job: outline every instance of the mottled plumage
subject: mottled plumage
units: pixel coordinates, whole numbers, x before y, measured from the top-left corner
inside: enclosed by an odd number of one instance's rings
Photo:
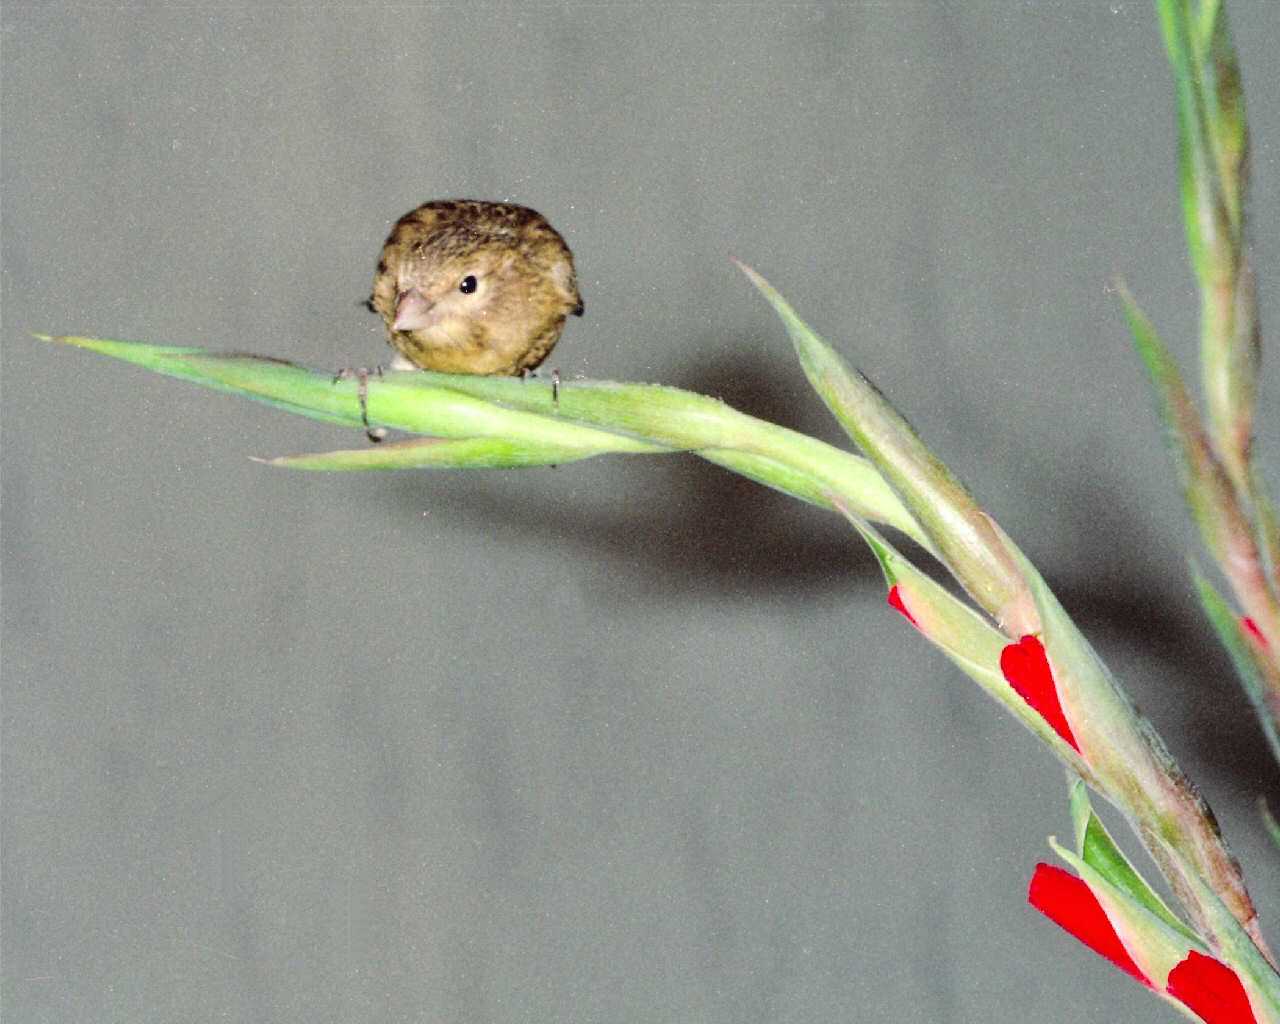
[[[571,252],[562,238],[538,212],[518,205],[470,200],[444,200],[426,203],[397,220],[384,245],[368,306],[383,317],[391,346],[415,367],[443,372],[517,376],[538,366],[558,341],[567,315],[583,312]]]

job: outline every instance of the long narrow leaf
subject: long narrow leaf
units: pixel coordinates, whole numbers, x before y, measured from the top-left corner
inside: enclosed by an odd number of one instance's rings
[[[1186,935],[1185,928],[1175,928],[1124,889],[1117,886],[1091,863],[1064,847],[1051,837],[1049,843],[1057,855],[1074,869],[1100,903],[1128,953],[1142,972],[1153,983],[1153,992],[1177,1007],[1177,1001],[1164,990],[1169,974],[1186,956],[1189,950],[1204,952],[1205,948],[1201,940]]]
[[[1101,782],[1093,787],[1127,816],[1191,917],[1193,926],[1204,935],[1215,936],[1216,920],[1198,900],[1202,884],[1192,885],[1187,875],[1205,879],[1229,902],[1232,915],[1263,945],[1255,910],[1238,864],[1229,850],[1213,816],[1194,784],[1180,769],[1151,723],[1141,715],[1032,564],[1014,549],[1021,568],[1032,590],[1045,627],[1042,637],[1062,699],[1086,759]]]
[[[888,586],[897,589],[899,599],[915,626],[959,668],[1049,747],[1072,773],[1093,779],[1091,770],[1075,750],[1060,737],[1041,714],[1016,692],[1000,670],[1001,653],[1011,641],[977,612],[926,575],[901,554],[877,531],[858,516],[846,515],[876,556]]]
[[[1070,802],[1076,837],[1076,850],[1080,857],[1110,883],[1192,942],[1199,941],[1195,935],[1170,909],[1139,873],[1128,858],[1118,846],[1094,811],[1089,800],[1087,788],[1082,780],[1075,780],[1071,787]]]
[[[932,552],[933,545],[893,491],[869,461],[810,437],[747,415],[714,398],[666,386],[572,380],[562,384],[554,400],[549,389],[520,387],[518,382],[497,377],[420,374],[423,378],[447,380],[449,388],[509,407],[558,416],[693,452],[708,460],[824,508],[836,510],[826,495],[836,493],[852,508],[871,519],[898,529]]]
[[[1176,363],[1151,322],[1138,306],[1124,285],[1118,287],[1134,344],[1147,369],[1171,450],[1177,464],[1186,499],[1207,548],[1221,562],[1236,543],[1251,547],[1249,523],[1241,511],[1231,483],[1213,451],[1202,421]]]
[[[755,270],[740,264],[743,271],[781,317],[811,384],[847,432],[872,461],[920,523],[946,565],[974,600],[1003,626],[1018,634],[1035,632],[1034,607],[1002,541],[970,494],[921,440],[906,421],[867,379],[847,365],[837,352],[802,321],[791,306]]]
[[[1197,59],[1194,31],[1185,0],[1156,0],[1169,59],[1174,73],[1179,134],[1178,150],[1180,187],[1188,245],[1198,277],[1203,280],[1209,271],[1211,256],[1209,249],[1218,232],[1214,220],[1211,182],[1215,172],[1208,160],[1209,148],[1207,140],[1202,97],[1198,86]]]
[[[1257,655],[1249,646],[1242,635],[1240,617],[1193,563],[1192,572],[1201,604],[1221,643],[1230,657],[1237,674],[1258,718],[1276,760],[1280,763],[1280,732],[1276,729],[1279,709],[1272,706],[1269,694],[1280,693],[1280,680],[1269,688],[1263,674],[1274,670],[1273,665]]]
[[[571,448],[529,444],[502,438],[418,438],[356,449],[254,460],[270,465],[296,469],[323,471],[386,470],[432,468],[471,469],[484,468],[509,469],[562,464],[591,457],[602,452]]]
[[[658,454],[685,449],[766,485],[833,511],[830,493],[863,516],[899,529],[931,551],[930,541],[869,461],[817,440],[741,413],[716,399],[664,386],[573,380],[557,390],[539,381],[414,372],[373,377],[366,382],[369,423],[459,443],[445,446],[413,445],[269,460],[283,467],[334,470],[413,468],[431,465],[504,468],[571,461],[603,453]],[[98,339],[37,336],[87,349],[218,390],[232,392],[311,418],[357,427],[362,424],[357,382],[276,359],[246,355],[221,355],[200,349]]]

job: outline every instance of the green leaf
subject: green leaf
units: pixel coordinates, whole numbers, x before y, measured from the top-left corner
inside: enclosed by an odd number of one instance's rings
[[[1280,824],[1271,811],[1265,796],[1259,796],[1257,802],[1261,819],[1274,845],[1280,850]]]
[[[897,528],[931,551],[929,540],[872,464],[862,458],[796,432],[747,415],[714,398],[666,386],[573,380],[560,385],[558,403],[553,403],[549,390],[512,388],[513,381],[495,377],[455,376],[448,378],[450,388],[511,407],[555,415],[681,449],[693,450],[701,457],[817,505],[835,510],[827,495],[834,494],[871,519]]]
[[[1248,522],[1242,515],[1229,479],[1213,451],[1199,414],[1174,360],[1149,319],[1145,316],[1123,284],[1118,287],[1135,346],[1147,369],[1172,453],[1178,468],[1186,499],[1206,546],[1220,562],[1236,537],[1247,538],[1251,533]]]
[[[921,440],[907,422],[867,379],[847,365],[835,350],[807,326],[784,299],[754,269],[739,265],[781,317],[811,384],[860,448],[867,454],[924,529],[945,564],[975,601],[1002,625],[1020,633],[1034,632],[1035,624],[1022,618],[1032,607],[1023,584],[1000,537],[970,494]]]
[[[305,370],[285,361],[244,354],[215,355],[196,347],[163,346],[137,342],[36,334],[37,339],[82,348],[138,365],[157,373],[190,381],[215,390],[238,393],[281,409],[326,422],[360,426],[359,406],[345,395],[348,389],[334,389],[333,376]],[[259,381],[259,386],[251,389],[239,383],[247,379]],[[321,382],[329,385],[328,391],[321,390]]]
[[[1180,186],[1188,246],[1197,275],[1203,282],[1210,272],[1212,257],[1211,250],[1219,233],[1214,214],[1213,176],[1198,76],[1198,55],[1186,0],[1156,0],[1170,63],[1174,74],[1179,134],[1178,149]]]
[[[1200,940],[1168,907],[1137,871],[1129,860],[1116,844],[1092,808],[1084,781],[1077,779],[1072,782],[1070,798],[1071,810],[1076,837],[1076,849],[1081,858],[1110,884],[1180,933],[1190,942],[1198,945]]]
[[[1269,571],[1272,582],[1272,589],[1280,595],[1280,516],[1273,501],[1270,499],[1260,475],[1255,469],[1250,487],[1259,542],[1259,546],[1264,555],[1264,564]]]
[[[1249,145],[1239,64],[1228,30],[1224,5],[1207,1],[1194,8],[1184,0],[1159,0],[1158,6],[1175,83],[1179,131],[1179,173],[1189,250],[1201,291],[1201,371],[1214,450],[1236,488],[1247,494],[1261,344],[1253,279],[1244,228]]]
[[[930,542],[894,493],[867,460],[801,434],[744,414],[715,399],[665,386],[575,380],[560,386],[558,398],[549,385],[537,381],[412,371],[370,377],[367,383],[367,415],[372,424],[459,442],[453,445],[385,446],[367,451],[283,458],[271,464],[296,468],[337,470],[407,468],[433,465],[457,468],[511,467],[571,461],[603,453],[659,454],[685,449],[766,485],[833,511],[832,494],[861,514],[901,530],[928,548]],[[357,382],[276,359],[247,355],[221,355],[200,349],[98,339],[37,336],[87,349],[218,390],[232,392],[295,413],[356,428],[362,426]]]
[[[1193,562],[1191,570],[1201,604],[1221,643],[1227,652],[1271,747],[1273,755],[1280,763],[1280,734],[1268,700],[1268,689],[1256,656],[1242,635],[1239,615],[1200,571]]]
[[[1158,0],[1157,5],[1175,84],[1179,133],[1179,173],[1188,243],[1197,275],[1204,284],[1233,278],[1242,247],[1243,207],[1247,182],[1248,135],[1241,74],[1222,3],[1204,2],[1192,13],[1186,0]]]
[[[1050,846],[1061,859],[1073,868],[1098,900],[1124,946],[1142,973],[1153,982],[1155,993],[1176,1006],[1182,1005],[1163,991],[1169,972],[1193,949],[1200,953],[1208,952],[1203,941],[1193,934],[1188,936],[1183,928],[1173,928],[1163,919],[1112,882],[1089,862],[1064,847],[1051,837]]]
[[[921,632],[959,668],[1047,745],[1072,772],[1091,777],[1089,766],[1011,686],[1000,671],[1000,656],[1010,640],[965,603],[927,576],[902,555],[866,521],[854,515],[845,513],[876,556],[889,586],[898,588],[900,598]]]
[[[524,441],[592,453],[603,451],[647,453],[665,451],[663,447],[572,423],[479,401],[448,387],[447,375],[394,373],[371,379],[368,385],[368,411],[370,423],[431,436],[456,438],[518,436]],[[273,358],[243,354],[218,354],[199,349],[74,337],[37,336],[109,355],[169,376],[179,377],[216,390],[233,392],[291,412],[333,423],[361,426],[357,382]],[[514,380],[505,382],[520,387],[524,382]]]
[[[1240,920],[1256,922],[1256,915],[1237,863],[1226,846],[1216,822],[1196,788],[1180,769],[1151,723],[1142,716],[1060,604],[1034,566],[1015,547],[1014,552],[1029,583],[1044,625],[1042,638],[1062,705],[1086,760],[1095,776],[1089,784],[1126,815],[1171,885],[1198,932],[1214,936],[1213,925],[1187,877],[1189,872],[1211,880],[1216,891],[1228,895]]]
[[[1232,226],[1233,239],[1238,240],[1242,229],[1244,196],[1247,183],[1247,164],[1249,145],[1242,79],[1237,55],[1229,33],[1225,6],[1216,0],[1201,5],[1205,24],[1200,33],[1204,55],[1200,62],[1208,133],[1218,172],[1217,179],[1223,193],[1222,199]]]
[[[418,438],[355,449],[254,460],[270,465],[296,469],[326,471],[372,470],[394,470],[428,468],[474,469],[481,468],[508,469],[561,464],[590,457],[601,452],[522,443],[504,438]]]

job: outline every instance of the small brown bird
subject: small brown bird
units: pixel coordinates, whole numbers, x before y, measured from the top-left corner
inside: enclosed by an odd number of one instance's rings
[[[520,375],[541,365],[560,337],[568,314],[583,314],[571,250],[541,214],[519,205],[471,200],[441,200],[425,203],[399,219],[386,239],[367,306],[384,319],[390,345],[412,366],[441,372],[492,375]]]

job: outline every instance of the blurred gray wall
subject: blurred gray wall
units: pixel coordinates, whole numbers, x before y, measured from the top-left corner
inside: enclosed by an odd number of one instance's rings
[[[360,307],[387,224],[429,197],[511,198],[542,210],[574,246],[587,307],[552,358],[562,374],[665,382],[715,394],[752,413],[840,441],[793,361],[781,326],[727,257],[752,262],[895,400],[1040,566],[1218,810],[1273,939],[1280,938],[1280,858],[1268,848],[1251,802],[1280,784],[1228,667],[1196,610],[1183,565],[1192,538],[1109,280],[1121,272],[1189,366],[1197,313],[1176,198],[1171,82],[1150,3],[889,2],[833,4],[343,4],[318,6],[6,4],[3,13],[3,1012],[16,1021],[1168,1021],[1164,1007],[1025,906],[1025,885],[1051,834],[1070,834],[1061,772],[1041,748],[887,610],[875,565],[841,522],[687,457],[608,459],[536,472],[323,476],[270,470],[246,457],[362,444],[359,436],[30,339],[33,330],[254,350],[331,368],[386,359],[380,326]],[[1279,6],[1233,3],[1256,144],[1254,219],[1266,327],[1280,345]],[[1280,488],[1280,360],[1272,359],[1262,398],[1265,462]]]

